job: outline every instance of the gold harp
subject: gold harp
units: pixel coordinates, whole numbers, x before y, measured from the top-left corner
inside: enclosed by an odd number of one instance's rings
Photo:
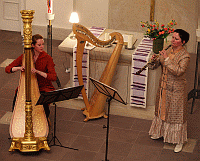
[[[73,31],[77,39],[77,51],[76,55],[77,73],[78,77],[79,85],[85,85],[83,84],[82,71],[82,61],[83,53],[86,41],[87,41],[95,46],[99,47],[103,47],[110,46],[111,43],[116,42],[118,42],[117,43],[111,56],[101,76],[99,81],[105,84],[110,86],[111,84],[118,61],[123,45],[123,37],[120,33],[116,32],[114,32],[110,34],[111,38],[110,40],[104,41],[100,40],[93,35],[88,29],[81,25],[74,22],[73,27]],[[83,113],[87,117],[83,120],[85,121],[89,121],[87,120],[92,119],[98,118],[103,116],[106,118],[104,107],[107,98],[104,94],[99,93],[97,89],[95,89],[93,94],[89,102],[86,93],[84,86],[81,92],[82,92],[83,99],[86,107],[81,110],[84,110]]]
[[[37,100],[39,99],[40,95],[39,89],[36,76],[31,73],[31,68],[33,68],[33,64],[31,48],[32,36],[32,29],[31,25],[33,17],[34,11],[32,10],[22,10],[21,12],[22,16],[24,29],[23,28],[24,38],[24,54],[22,63],[25,68],[25,72],[21,72],[21,74],[18,89],[17,97],[12,117],[10,125],[10,134],[12,141],[9,151],[14,151],[16,148],[22,152],[33,152],[41,150],[39,149],[44,149],[49,151],[50,149],[47,143],[47,137],[49,130],[47,121],[45,113],[42,105],[36,106]]]

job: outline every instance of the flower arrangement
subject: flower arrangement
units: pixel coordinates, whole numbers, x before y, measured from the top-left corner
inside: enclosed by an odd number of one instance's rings
[[[175,21],[175,20],[170,21],[167,25],[166,27],[163,23],[161,26],[161,28],[159,28],[159,24],[156,20],[152,23],[154,24],[149,24],[149,22],[148,21],[144,22],[141,21],[141,25],[142,27],[146,27],[147,29],[145,33],[145,35],[147,35],[151,38],[153,38],[153,40],[156,39],[166,38],[169,34],[174,32],[174,31],[173,27],[178,24]]]

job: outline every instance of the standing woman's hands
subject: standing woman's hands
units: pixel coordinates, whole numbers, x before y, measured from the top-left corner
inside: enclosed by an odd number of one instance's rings
[[[160,56],[160,60],[161,64],[164,64],[165,59],[168,58],[168,54],[167,54],[166,50],[161,50],[163,51],[159,51]]]
[[[151,60],[157,59],[155,58],[157,57],[155,53],[153,56],[152,54]]]
[[[165,60],[168,56],[166,50],[161,50],[163,51],[159,51],[159,53]]]

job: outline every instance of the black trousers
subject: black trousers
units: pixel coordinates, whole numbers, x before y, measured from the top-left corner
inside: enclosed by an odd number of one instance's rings
[[[49,104],[43,104],[44,109],[47,119],[49,117],[50,113]],[[17,90],[14,97],[13,102],[12,110],[13,112],[14,108],[17,96],[18,90]],[[40,93],[46,93],[44,91],[40,91]]]

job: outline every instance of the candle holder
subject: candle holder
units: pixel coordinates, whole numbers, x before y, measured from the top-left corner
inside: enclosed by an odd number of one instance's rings
[[[134,50],[135,48],[134,44],[133,43],[132,47],[128,47],[128,45],[125,45],[125,49],[130,50]]]
[[[70,23],[78,23],[79,21],[78,13],[76,12],[72,12],[69,20]],[[73,32],[72,30],[72,36],[71,34],[70,39],[75,40],[76,38],[74,33]]]

